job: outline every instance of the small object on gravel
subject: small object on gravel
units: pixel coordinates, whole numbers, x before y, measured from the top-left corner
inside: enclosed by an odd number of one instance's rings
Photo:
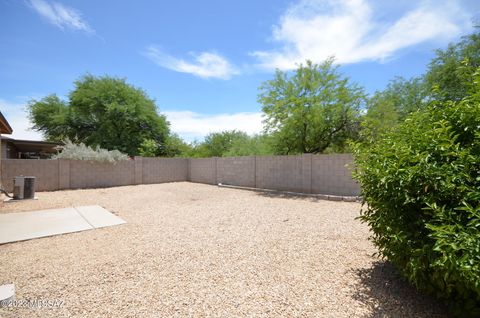
[[[6,284],[0,286],[0,307],[4,307],[2,303],[7,302],[14,299],[15,297],[15,288],[14,284]]]

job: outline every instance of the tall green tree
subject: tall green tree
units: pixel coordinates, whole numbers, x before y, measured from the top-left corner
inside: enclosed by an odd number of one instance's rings
[[[163,115],[158,114],[155,102],[147,96],[144,91],[129,84],[125,80],[106,76],[100,77],[88,75],[82,77],[74,83],[75,88],[69,95],[69,102],[61,101],[56,95],[51,95],[39,100],[34,100],[29,103],[29,111],[34,129],[43,133],[48,140],[62,140],[67,137],[74,142],[82,142],[89,146],[97,146],[110,150],[115,149],[130,155],[138,155],[142,145],[146,146],[154,144],[160,145],[158,154],[165,154],[163,146],[169,134],[169,124]]]
[[[52,141],[61,141],[69,139],[70,131],[71,130],[67,122],[69,115],[69,105],[54,94],[53,94],[38,100],[29,101],[29,117],[33,125],[32,129],[42,132],[45,138],[46,139]]]
[[[359,126],[360,108],[365,99],[364,90],[338,72],[338,66],[334,66],[332,58],[321,64],[317,64],[307,61],[305,65],[301,64],[295,72],[290,74],[277,70],[273,79],[263,83],[260,87],[260,91],[258,101],[263,105],[262,109],[265,115],[266,132],[272,135],[272,142],[275,153],[280,154],[313,153],[323,153],[330,147],[340,149],[346,145],[347,140],[356,136]]]
[[[202,144],[201,149],[202,156],[209,157],[214,157],[212,156],[220,157],[225,156],[230,150],[235,143],[242,142],[248,140],[249,136],[244,132],[236,130],[230,130],[232,131],[227,131],[212,133],[206,136]]]
[[[187,157],[189,153],[190,153],[192,149],[191,145],[185,142],[181,137],[174,133],[170,134],[165,143],[165,148],[166,156],[171,157]]]
[[[273,154],[273,151],[271,143],[271,137],[267,135],[263,134],[259,134],[246,138],[240,138],[234,141],[231,146],[229,150],[223,156],[241,156],[264,155],[269,155]]]
[[[435,58],[430,63],[425,78],[429,86],[435,88],[433,95],[437,100],[446,100],[459,101],[468,95],[470,89],[472,76],[480,65],[480,31],[480,27],[477,26],[477,32],[462,38],[459,42],[450,44],[446,50],[437,50]]]
[[[365,115],[363,116],[361,124],[361,136],[364,141],[369,141],[373,142],[379,139],[382,135],[390,130],[398,124],[399,124],[399,116],[394,104],[393,101],[383,98],[383,96],[375,94],[370,100],[368,109]]]
[[[376,92],[373,97],[369,101],[368,106],[371,107],[382,103],[391,104],[395,109],[399,117],[399,120],[402,120],[411,113],[420,109],[422,109],[426,106],[430,92],[423,78],[419,77],[412,78],[408,80],[401,77],[396,77],[389,82],[386,88],[382,91]]]
[[[381,137],[381,135],[396,126],[401,122],[410,114],[415,111],[425,108],[430,98],[430,93],[425,82],[422,77],[413,78],[408,80],[401,77],[397,77],[390,81],[386,88],[382,91],[375,92],[367,101],[367,111],[363,117],[361,126],[362,130],[361,134],[363,139],[373,141]]]

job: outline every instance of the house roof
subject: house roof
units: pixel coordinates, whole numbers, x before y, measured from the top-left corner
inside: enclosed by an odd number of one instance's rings
[[[11,134],[13,130],[12,129],[8,122],[5,118],[1,112],[0,113],[0,133],[7,134]]]
[[[19,151],[24,152],[37,152],[54,153],[57,151],[57,147],[63,145],[63,143],[59,142],[36,141],[30,140],[23,140],[15,139],[3,136],[0,137],[0,138],[6,142],[13,144]]]

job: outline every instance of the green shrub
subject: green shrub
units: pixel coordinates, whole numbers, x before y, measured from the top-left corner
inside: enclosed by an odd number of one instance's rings
[[[355,178],[361,183],[363,199],[366,204],[360,218],[370,226],[374,244],[379,248],[379,254],[393,263],[402,274],[419,289],[435,295],[450,304],[456,315],[480,317],[480,75],[476,74],[472,82],[471,95],[458,102],[434,102],[424,110],[411,114],[401,125],[386,133],[373,144],[359,143],[354,145],[356,167]]]
[[[159,147],[156,141],[152,139],[145,139],[140,145],[138,149],[138,154],[143,157],[156,157],[159,152]]]
[[[64,159],[85,160],[96,161],[111,162],[115,162],[121,160],[126,160],[130,158],[127,155],[117,150],[113,150],[111,151],[104,149],[98,147],[94,149],[82,143],[78,144],[73,144],[70,140],[66,140],[61,152],[53,156],[54,159]]]

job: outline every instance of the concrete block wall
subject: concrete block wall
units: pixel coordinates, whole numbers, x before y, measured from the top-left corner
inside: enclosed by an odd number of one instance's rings
[[[262,156],[256,158],[256,187],[258,188],[305,193],[309,193],[310,191],[309,187],[304,187],[304,180],[305,176],[303,164],[304,162],[302,156]],[[308,174],[308,181],[310,177]]]
[[[2,171],[1,175],[3,188],[11,192],[13,191],[13,178],[20,175],[27,176],[36,176],[36,191],[50,191],[59,189],[59,165],[57,160],[37,160],[15,159],[3,159],[1,167]]]
[[[316,155],[312,156],[312,193],[329,194],[347,196],[358,196],[360,192],[359,184],[352,179],[353,158],[351,154],[333,154],[331,155]]]
[[[134,162],[140,161],[142,164],[142,183],[144,184],[159,183],[181,181],[188,181],[188,159],[180,158],[144,158],[136,157]]]
[[[59,173],[58,178],[58,189],[70,189],[71,187],[71,181],[70,183],[71,177],[70,169],[71,167],[71,161],[69,160],[58,160],[58,169]],[[41,180],[36,180],[37,183]]]
[[[104,187],[121,186],[135,184],[135,162],[132,160],[124,161],[120,161],[114,164],[108,163],[75,160],[71,160],[70,163],[70,189],[89,188],[97,188]]]
[[[352,179],[350,170],[347,166],[352,165],[353,159],[350,154],[318,155],[305,154],[296,156],[261,156],[187,159],[181,158],[146,158],[136,157],[135,160],[121,161],[115,164],[72,160],[40,160],[4,159],[1,166],[1,179],[5,188],[8,192],[13,190],[13,177],[20,175],[34,175],[37,179],[36,191],[45,191],[63,189],[92,188],[140,184],[159,183],[179,181],[187,181],[210,184],[216,184],[220,183],[229,185],[305,193],[351,196],[359,195],[360,190],[359,185]]]
[[[217,158],[217,183],[247,187],[256,187],[255,174],[256,164],[256,160],[254,156],[247,156],[243,157],[237,157]]]
[[[36,191],[48,191],[64,189],[95,188],[150,183],[158,183],[174,181],[187,181],[188,160],[180,158],[138,158],[136,160],[120,161],[114,164],[108,163],[74,160],[43,160],[3,159],[1,170],[1,177],[4,187],[8,191],[13,191],[13,177],[21,175],[30,175],[36,177]]]
[[[189,181],[193,182],[211,184],[218,184],[217,179],[217,158],[197,158],[195,159],[189,159],[190,163],[189,164],[189,171],[188,173],[189,177]]]
[[[216,184],[220,183],[229,185],[305,193],[350,196],[357,196],[360,192],[359,186],[352,178],[349,166],[353,164],[352,155],[348,154],[314,155],[308,154],[292,156],[260,156],[194,159],[190,159],[189,181],[210,184]]]

